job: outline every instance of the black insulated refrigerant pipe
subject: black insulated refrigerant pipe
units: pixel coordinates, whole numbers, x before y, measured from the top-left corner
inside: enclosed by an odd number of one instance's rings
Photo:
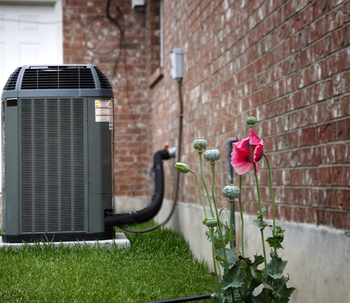
[[[149,303],[168,303],[183,302],[187,302],[200,300],[211,299],[217,299],[217,295],[215,294],[204,294],[206,295],[201,295],[189,297],[174,299],[158,301],[146,302]]]
[[[145,222],[152,219],[159,211],[162,205],[164,194],[164,181],[163,160],[168,160],[171,156],[167,150],[160,150],[155,153],[153,158],[154,162],[153,170],[155,174],[155,188],[151,203],[150,205],[143,209],[138,211],[133,211],[125,214],[107,215],[104,222],[106,227],[113,226],[121,226],[131,224],[135,224]]]
[[[126,226],[119,225],[118,227],[123,230],[127,232],[136,233],[144,233],[152,231],[160,227],[165,225],[170,219],[174,213],[177,203],[179,188],[180,171],[176,170],[175,189],[175,194],[172,206],[170,212],[166,218],[162,223],[157,224],[157,225],[146,229],[138,230],[131,229],[124,227]],[[177,156],[177,162],[181,162],[182,137],[183,119],[183,109],[182,86],[182,79],[177,79],[178,83],[179,101],[180,110],[179,115],[179,127],[178,146],[176,154]]]

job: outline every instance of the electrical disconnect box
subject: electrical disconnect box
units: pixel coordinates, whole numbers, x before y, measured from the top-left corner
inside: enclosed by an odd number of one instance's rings
[[[177,79],[178,80],[183,78],[183,73],[182,58],[183,56],[182,49],[178,48],[174,48],[171,53],[172,75],[173,79]]]
[[[106,76],[98,67],[91,65],[61,65],[59,66],[23,66],[16,69],[6,83],[1,97],[3,142],[2,157],[3,231],[3,242],[16,242],[40,240],[59,241],[109,239],[114,235],[112,228],[106,229],[104,223],[105,211],[112,208],[112,184],[111,141],[113,90]]]

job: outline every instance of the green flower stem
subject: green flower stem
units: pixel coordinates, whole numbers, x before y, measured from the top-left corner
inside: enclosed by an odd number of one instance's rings
[[[190,171],[195,177],[197,182],[198,190],[200,194],[200,197],[202,204],[205,216],[205,218],[208,218],[205,206],[203,199],[203,198],[199,182],[198,178],[195,172],[191,170]]]
[[[230,211],[228,211],[225,207],[221,208],[219,212],[219,216],[221,216],[221,212],[224,211],[225,211],[227,216],[229,219],[229,224],[230,240],[230,248],[233,248],[233,235],[232,237],[234,227],[233,226],[232,220],[232,216],[229,215],[233,212],[232,211],[233,205],[232,207],[233,200],[230,200]]]
[[[209,229],[209,232],[211,240],[212,246],[212,251],[213,263],[216,279],[218,283],[219,281],[219,277],[217,269],[217,266],[215,257],[215,253],[214,238],[214,230],[211,226]]]
[[[216,214],[219,224],[218,222],[217,228],[219,235],[219,236],[221,240],[223,244],[224,242],[223,235],[221,227],[220,216],[218,210],[217,204],[215,198],[214,190],[215,178],[215,161],[213,161],[211,162],[212,172],[212,196],[213,202],[215,209]],[[225,245],[223,248],[225,263],[228,263],[227,255]],[[234,292],[231,288],[231,292],[232,302],[235,303],[234,294]]]
[[[231,288],[231,294],[233,302],[232,300],[232,302],[235,303],[234,291],[235,290]]]
[[[255,165],[254,163],[254,171],[256,183],[257,192],[258,196],[258,200],[260,213],[261,219],[261,227],[263,224],[263,214],[261,204],[260,192],[258,178]],[[262,242],[263,251],[265,268],[265,280],[267,283],[267,261],[265,245],[264,234],[263,229],[260,229]]]
[[[253,165],[255,178],[256,182],[256,186],[257,190],[258,200],[260,215],[261,226],[263,226],[263,214],[261,204],[260,190],[259,185],[257,173],[253,155],[253,149],[252,145],[250,145],[251,157]],[[264,236],[263,228],[260,228],[260,230],[262,242],[263,251],[265,268],[265,280],[267,284],[267,261]]]
[[[219,215],[220,216],[221,216],[221,212],[224,211],[226,212],[227,217],[229,217],[229,212],[224,206],[221,210],[220,208]]]
[[[272,182],[271,171],[270,164],[268,159],[266,155],[264,153],[263,155],[266,161],[268,166],[269,176],[270,187],[271,197],[272,208],[273,224],[273,235],[274,237],[276,232],[275,227],[275,211],[274,198]]]
[[[230,247],[232,250],[233,246],[233,239],[234,241],[232,234],[233,236],[233,232],[234,228],[233,223],[232,216],[234,216],[234,211],[233,213],[234,206],[233,208],[234,200],[229,199],[231,200],[229,200],[230,204],[230,211],[228,217],[229,215],[229,224],[230,232],[230,236],[232,236],[232,239],[230,239]]]
[[[222,243],[224,243],[223,235],[221,227],[220,218],[218,210],[217,205],[215,198],[214,190],[215,178],[215,162],[213,161],[211,162],[212,172],[212,197],[215,210],[216,214],[216,216],[219,222],[217,228],[219,234],[220,240],[221,238]],[[223,247],[224,257],[227,263],[227,259],[225,247]]]
[[[242,175],[240,175],[239,180],[240,193],[239,198],[240,213],[241,219],[241,251],[243,259],[244,257],[244,222],[243,218],[242,201],[241,197],[242,187]]]
[[[207,195],[210,208],[212,216],[213,218],[214,216],[214,214],[211,201],[210,195],[205,181],[203,172],[202,157],[202,152],[200,152],[202,151],[198,152],[199,156],[200,166],[201,178]]]

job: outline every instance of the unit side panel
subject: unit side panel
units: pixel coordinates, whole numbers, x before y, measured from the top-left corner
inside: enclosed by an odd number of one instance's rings
[[[108,122],[96,122],[95,111],[95,100],[99,98],[88,98],[88,131],[89,153],[89,231],[104,231],[104,210],[112,208],[112,194],[111,175],[112,171],[111,158],[111,132]]]
[[[4,149],[4,182],[3,186],[6,186],[3,197],[3,206],[4,204],[3,213],[4,218],[3,225],[3,235],[8,234],[19,234],[19,224],[20,226],[18,209],[19,207],[19,194],[18,161],[19,157],[18,148],[19,139],[18,132],[18,113],[17,100],[13,103],[17,106],[9,106],[8,99],[3,102],[3,111],[4,135],[6,142],[3,147]]]
[[[30,99],[19,99],[20,115],[20,166],[20,209],[17,211],[21,213],[21,232],[28,232],[29,233],[34,232],[34,225],[35,219],[34,214],[34,208],[35,194],[33,186],[34,186],[34,174],[35,168],[33,164],[34,151],[33,138],[34,121],[33,116],[33,101]]]

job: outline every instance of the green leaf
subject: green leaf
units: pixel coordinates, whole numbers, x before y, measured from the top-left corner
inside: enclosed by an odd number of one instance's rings
[[[281,295],[276,292],[274,288],[270,285],[264,282],[262,283],[264,287],[259,295],[257,296],[255,301],[258,303],[262,303],[271,302],[273,299],[273,302],[280,302],[279,300],[281,299]]]
[[[269,245],[270,247],[278,249],[276,248],[279,248],[284,249],[280,242],[281,242],[281,241],[280,237],[270,237],[265,240],[269,243]]]
[[[217,231],[213,233],[213,238],[211,237],[209,232],[206,232],[206,234],[208,237],[208,241],[212,242],[214,245],[215,249],[219,249],[223,247],[223,242],[220,238]]]
[[[237,288],[241,287],[244,283],[244,277],[242,273],[241,274],[242,264],[238,263],[238,264],[234,266],[223,275],[223,280],[219,283],[223,286],[222,287],[223,290],[227,290],[231,288]]]
[[[213,234],[213,240],[211,237],[209,232],[208,231],[204,233],[208,236],[208,241],[213,242],[215,249],[220,249],[226,246],[233,238],[230,234],[232,234],[227,224],[222,224],[221,220],[220,222],[219,220],[218,224],[221,224],[222,236],[223,239],[220,238],[217,228]],[[208,221],[203,221],[206,222]]]
[[[254,260],[253,265],[256,267],[264,262],[264,257],[261,255],[254,255]]]
[[[282,277],[276,280],[275,281],[274,286],[275,292],[279,295],[279,299],[277,300],[275,300],[275,302],[282,303],[287,303],[289,300],[290,295],[292,294],[295,289],[294,287],[288,288],[286,285],[289,279],[286,277],[282,276]]]
[[[280,242],[282,242],[284,238],[284,234],[285,230],[284,230],[279,226],[275,226],[275,229],[271,228],[273,236],[275,237],[279,237],[280,238]]]
[[[260,210],[257,211],[258,217],[256,218],[261,219],[263,217],[263,213],[268,209],[265,207],[263,207],[260,212]]]
[[[224,267],[229,270],[230,269],[235,265],[238,259],[238,256],[236,248],[235,249],[231,249],[224,248],[218,251],[217,250],[216,256],[215,256],[217,260],[222,262],[224,263]],[[225,260],[224,249],[225,249],[226,253],[227,261]]]
[[[251,224],[256,226],[259,227],[260,230],[263,230],[267,225],[268,227],[268,223],[265,221],[257,220],[253,220],[251,223]]]
[[[262,289],[261,293],[255,298],[255,302],[258,303],[264,303],[274,301],[272,302],[279,303],[285,303],[289,302],[289,298],[292,293],[295,289],[296,288],[290,287],[292,288],[287,288],[286,284],[288,280],[289,279],[283,276],[281,278],[274,280],[273,286],[269,285],[270,284],[263,283],[264,289]]]
[[[270,301],[272,301],[267,299],[271,296],[268,296],[266,291],[264,290],[266,289],[262,289],[262,290],[259,295],[255,297],[254,303],[265,303]]]
[[[227,224],[224,224],[222,229],[224,241],[224,246],[226,246],[231,240],[232,242],[232,232]]]
[[[283,270],[284,270],[287,263],[287,261],[283,261],[282,259],[278,257],[275,257],[271,259],[271,260],[267,265],[267,275],[274,279],[277,279],[281,277]]]
[[[250,270],[251,274],[253,279],[260,284],[263,282],[263,276],[260,270],[259,271],[256,267],[252,266],[251,265]]]

